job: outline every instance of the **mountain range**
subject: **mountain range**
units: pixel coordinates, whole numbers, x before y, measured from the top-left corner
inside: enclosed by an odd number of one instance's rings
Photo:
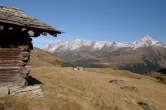
[[[46,45],[43,49],[50,52],[54,54],[54,55],[79,66],[88,67],[107,67],[112,66],[121,69],[127,70],[138,73],[144,73],[149,71],[161,69],[166,67],[166,47],[163,43],[156,40],[147,35],[142,38],[142,39],[132,42],[121,43],[121,42],[98,41],[95,42],[86,40],[82,40],[78,39],[70,41],[66,41],[58,40],[57,42]]]

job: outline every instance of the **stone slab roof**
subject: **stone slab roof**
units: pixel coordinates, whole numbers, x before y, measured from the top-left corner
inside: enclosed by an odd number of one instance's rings
[[[54,36],[58,35],[56,34],[61,34],[61,31],[57,30],[57,29],[50,26],[45,23],[42,22],[37,19],[27,16],[23,11],[13,7],[9,7],[0,5],[0,25],[2,24],[6,24],[10,26],[11,24],[11,26],[15,26],[23,28],[27,28],[30,29],[35,30],[40,33],[48,33]]]

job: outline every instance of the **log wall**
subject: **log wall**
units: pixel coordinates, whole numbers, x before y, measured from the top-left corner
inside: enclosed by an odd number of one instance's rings
[[[13,36],[0,36],[0,86],[21,86],[21,87],[25,86],[27,82],[26,79],[28,75],[29,71],[27,70],[26,66],[29,62],[30,55],[30,51],[32,48],[31,38],[27,36],[17,34]]]

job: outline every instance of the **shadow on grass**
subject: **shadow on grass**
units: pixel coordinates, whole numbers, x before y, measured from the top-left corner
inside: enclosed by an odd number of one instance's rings
[[[27,80],[28,82],[28,86],[33,85],[40,84],[44,84],[42,82],[31,76],[28,76]]]

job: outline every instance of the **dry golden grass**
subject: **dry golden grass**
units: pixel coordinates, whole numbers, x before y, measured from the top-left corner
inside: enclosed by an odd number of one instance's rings
[[[158,72],[153,71],[146,74],[146,75],[150,76],[156,79],[160,82],[164,84],[166,84],[166,75],[164,75]]]
[[[17,110],[30,110],[29,106],[29,102],[27,97],[17,97],[9,96],[11,97],[0,98],[0,110],[9,110],[6,108],[11,107],[17,108],[15,109]]]
[[[31,58],[30,63],[33,67],[44,67],[55,66],[59,65],[57,66],[74,66],[74,65],[68,62],[66,62],[63,60],[59,58],[48,52],[38,48],[34,48],[31,53],[30,60]]]
[[[165,93],[166,89],[166,85],[160,83],[155,79],[150,77],[131,73],[127,71],[114,70],[109,68],[97,69],[93,69],[89,68],[84,71],[75,71],[65,68],[55,67],[51,67],[43,68],[37,67],[39,68],[32,68],[31,73],[32,76],[39,80],[43,83],[42,87],[45,97],[40,99],[15,98],[13,106],[15,106],[18,110],[22,110],[24,109],[19,109],[25,106],[24,110],[48,110],[48,109],[53,110],[144,110],[136,103],[139,101],[146,101],[155,105],[158,110],[164,110],[166,107],[166,95]],[[119,87],[134,87],[138,88],[138,92],[127,89],[122,89]],[[115,84],[108,82],[111,80],[123,80],[119,84]],[[16,106],[18,102],[20,106]]]

